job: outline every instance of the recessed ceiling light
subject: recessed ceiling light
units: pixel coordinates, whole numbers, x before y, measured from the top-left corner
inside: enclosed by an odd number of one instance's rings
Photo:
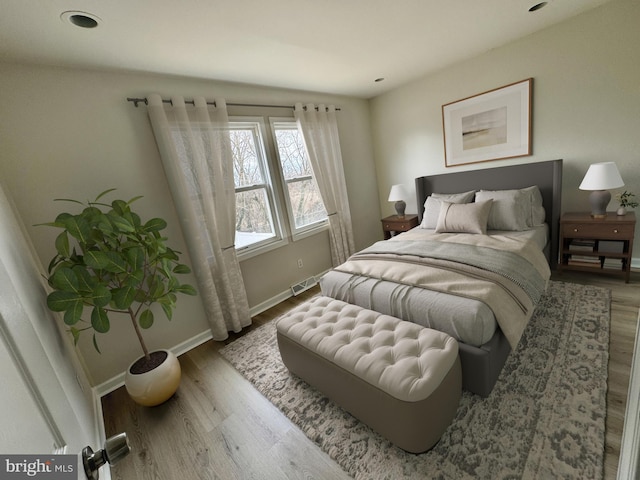
[[[385,80],[383,77],[378,77],[380,78],[377,78],[373,81],[377,83],[381,82]]]
[[[60,17],[63,21],[67,22],[79,27],[84,28],[94,28],[98,26],[101,21],[100,18],[92,14],[86,12],[74,11],[68,11],[62,13]]]
[[[537,4],[536,4],[529,8],[528,12],[533,12],[541,9],[545,6],[546,6],[548,2],[541,2]]]

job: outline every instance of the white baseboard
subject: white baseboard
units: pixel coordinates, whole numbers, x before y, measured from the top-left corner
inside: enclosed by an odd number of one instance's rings
[[[207,330],[169,349],[177,356],[181,355],[209,340],[212,338],[211,331]],[[125,372],[121,372],[121,373],[102,383],[95,387],[95,391],[99,398],[119,388],[124,385]]]
[[[181,355],[204,343],[212,338],[211,331],[207,330],[169,349],[177,356]],[[253,317],[271,308],[294,295],[290,288],[255,306],[250,308],[250,315]],[[124,385],[125,372],[123,372],[96,386],[94,390],[98,400],[103,396],[119,388]],[[317,282],[326,272],[314,276]]]

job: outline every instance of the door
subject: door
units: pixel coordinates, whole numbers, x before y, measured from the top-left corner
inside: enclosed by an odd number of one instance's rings
[[[30,242],[5,190],[0,186],[0,377],[2,381],[0,394],[0,454],[79,454],[86,445],[96,447],[100,437],[92,392],[80,366],[72,346],[60,328],[59,321],[46,307],[46,290],[41,267],[35,256]]]

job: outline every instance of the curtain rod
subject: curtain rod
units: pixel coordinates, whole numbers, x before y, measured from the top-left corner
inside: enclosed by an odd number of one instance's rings
[[[282,105],[260,104],[232,103],[227,103],[228,106],[255,107],[282,108],[290,109],[294,109],[296,106],[288,105]],[[127,97],[127,101],[133,103],[137,109],[139,103],[143,103],[148,106],[148,101],[146,97],[140,98]],[[162,102],[165,103],[172,104],[172,99],[162,99]],[[185,100],[185,103],[188,104],[195,105],[195,100]],[[207,101],[206,104],[214,106],[216,105],[214,101],[213,102]],[[336,107],[335,110],[340,111],[341,109]],[[306,109],[306,105],[302,107]],[[318,108],[316,106],[316,111]]]

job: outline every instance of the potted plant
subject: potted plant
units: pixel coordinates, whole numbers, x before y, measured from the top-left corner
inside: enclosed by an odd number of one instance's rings
[[[109,332],[112,319],[117,316],[129,319],[144,355],[131,364],[125,375],[125,387],[134,400],[143,405],[158,405],[172,396],[178,388],[181,373],[178,360],[172,352],[165,350],[149,352],[142,335],[142,330],[150,328],[154,323],[153,305],[158,303],[170,321],[178,294],[197,295],[192,285],[180,283],[177,276],[191,271],[188,266],[179,262],[179,253],[166,245],[166,238],[159,233],[168,225],[161,218],[153,218],[143,223],[139,216],[130,209],[131,204],[142,197],[136,197],[128,201],[115,200],[108,204],[99,200],[115,189],[109,189],[98,195],[94,201],[85,203],[70,199],[56,199],[78,204],[84,207],[80,213],[60,213],[53,222],[42,224],[63,229],[55,241],[56,253],[48,267],[48,282],[53,290],[47,297],[47,307],[56,312],[63,312],[64,323],[68,326],[76,346],[83,331],[93,331],[93,346],[100,353],[96,335]]]
[[[625,190],[624,192],[616,195],[616,198],[620,205],[617,211],[617,215],[621,216],[626,214],[626,208],[634,208],[638,207],[639,203],[634,200],[635,194],[632,193]]]

